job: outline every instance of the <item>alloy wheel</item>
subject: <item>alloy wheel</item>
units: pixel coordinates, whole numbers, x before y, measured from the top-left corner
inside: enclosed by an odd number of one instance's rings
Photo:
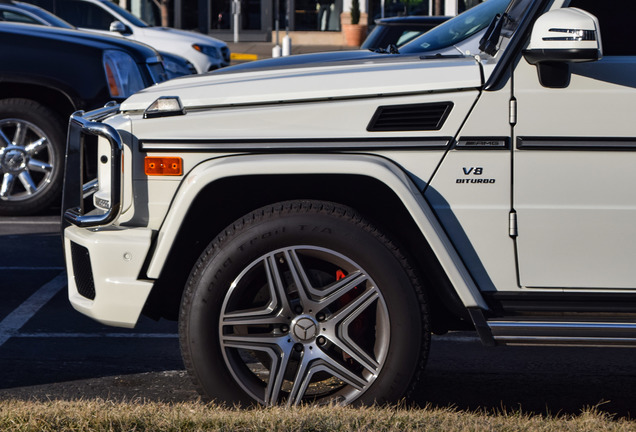
[[[368,389],[378,376],[388,353],[390,338],[390,322],[386,304],[381,292],[367,273],[353,261],[333,250],[312,246],[294,246],[277,250],[262,256],[254,261],[235,279],[225,297],[220,316],[220,343],[226,365],[241,388],[254,399],[265,405],[283,404],[292,405],[324,399],[349,404]]]
[[[0,121],[0,199],[6,201],[20,201],[28,199],[40,194],[52,180],[53,168],[58,162],[52,149],[52,144],[43,131],[33,123],[20,119],[7,118]]]

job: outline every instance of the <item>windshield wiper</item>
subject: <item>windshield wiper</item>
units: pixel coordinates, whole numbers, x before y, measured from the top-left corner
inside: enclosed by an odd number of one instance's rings
[[[386,54],[400,54],[398,49],[396,45],[394,44],[390,44],[385,48],[380,48],[372,49],[371,51],[375,53]]]
[[[421,55],[419,58],[422,60],[437,59],[445,59],[464,58],[468,57],[464,54],[445,54],[437,53],[435,54],[429,54]]]
[[[505,12],[504,14],[498,14],[494,17],[489,26],[486,32],[480,41],[479,45],[479,49],[489,55],[494,56],[497,52],[497,46],[500,38],[503,25],[508,16]]]

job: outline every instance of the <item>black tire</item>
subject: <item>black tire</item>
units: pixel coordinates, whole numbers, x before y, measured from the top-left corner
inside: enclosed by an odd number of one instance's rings
[[[396,402],[414,388],[426,361],[430,340],[427,308],[423,292],[406,259],[388,239],[350,208],[322,201],[290,201],[262,208],[238,220],[212,241],[193,269],[184,292],[179,316],[179,331],[183,359],[196,387],[204,398],[222,403],[248,405],[256,403],[265,405],[332,402],[362,404]]]
[[[0,136],[0,215],[23,215],[36,213],[45,209],[60,199],[63,179],[65,136],[66,125],[63,119],[50,109],[33,100],[17,98],[0,100],[0,129],[5,137]]]

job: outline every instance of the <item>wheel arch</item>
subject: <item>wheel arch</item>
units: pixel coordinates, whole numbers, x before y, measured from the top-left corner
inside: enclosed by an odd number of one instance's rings
[[[255,155],[231,157],[206,162],[194,169],[183,182],[160,231],[155,249],[146,274],[157,281],[144,311],[149,316],[175,318],[182,290],[191,267],[210,241],[233,221],[255,209],[276,202],[297,199],[312,199],[332,201],[354,208],[395,241],[414,262],[426,286],[435,288],[429,290],[434,331],[442,332],[451,328],[465,328],[470,320],[465,307],[486,307],[485,303],[456,252],[420,192],[404,172],[388,160],[375,155]],[[222,210],[215,209],[215,205],[222,205]]]
[[[70,95],[63,91],[40,84],[15,82],[1,82],[0,89],[1,99],[17,98],[33,100],[51,109],[60,115],[64,121],[68,116],[79,108]]]

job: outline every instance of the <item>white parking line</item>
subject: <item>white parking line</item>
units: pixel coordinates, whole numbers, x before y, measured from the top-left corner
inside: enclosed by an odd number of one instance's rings
[[[62,332],[52,333],[44,333],[19,333],[14,335],[15,338],[178,338],[178,334],[172,333],[66,333]]]
[[[57,221],[37,220],[25,220],[21,219],[17,220],[13,219],[7,220],[0,219],[0,224],[5,225],[48,225],[61,226],[61,222],[56,220]]]
[[[9,266],[5,267],[0,267],[0,271],[26,271],[45,270],[47,271],[58,270],[60,271],[65,270],[65,267],[60,266],[54,267],[35,267],[15,266]]]
[[[16,335],[16,332],[25,324],[47,303],[59,292],[67,285],[66,273],[62,272],[51,281],[44,285],[17,308],[4,318],[0,323],[0,346],[2,346],[7,340]]]

